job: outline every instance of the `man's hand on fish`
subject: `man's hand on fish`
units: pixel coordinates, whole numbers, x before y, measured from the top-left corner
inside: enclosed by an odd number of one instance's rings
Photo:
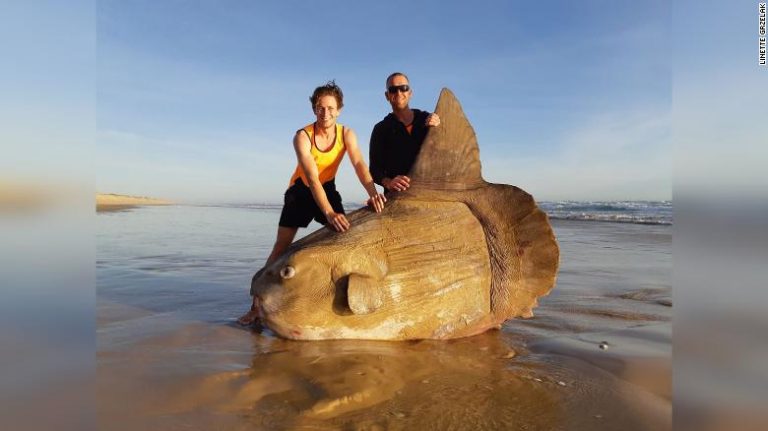
[[[404,175],[399,175],[392,179],[386,184],[386,188],[391,191],[404,191],[408,189],[410,185],[410,178]]]
[[[429,127],[435,127],[440,125],[440,119],[438,115],[434,113],[432,113],[427,117],[426,122],[425,124]]]
[[[387,201],[385,195],[378,193],[375,195],[368,198],[367,205],[372,207],[378,214],[382,211],[384,207],[384,203]]]
[[[350,225],[344,214],[338,213],[332,211],[328,213],[327,212],[326,217],[328,222],[331,227],[338,232],[344,232],[349,229]]]

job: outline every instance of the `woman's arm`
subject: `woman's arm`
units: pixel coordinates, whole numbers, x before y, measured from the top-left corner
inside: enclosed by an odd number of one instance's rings
[[[336,231],[343,232],[349,228],[349,223],[343,214],[335,212],[330,203],[319,179],[317,167],[310,151],[312,145],[305,133],[297,132],[293,142],[299,165],[304,173],[309,183],[309,187],[312,193],[314,199],[318,206],[325,215],[328,222]]]

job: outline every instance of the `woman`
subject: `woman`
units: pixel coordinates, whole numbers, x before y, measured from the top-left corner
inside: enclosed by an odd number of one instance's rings
[[[368,203],[377,213],[382,211],[386,198],[377,192],[367,166],[360,153],[356,135],[353,130],[337,123],[337,119],[343,107],[343,93],[333,80],[324,85],[316,88],[310,98],[311,105],[317,120],[297,131],[294,137],[293,142],[298,161],[298,165],[290,181],[288,189],[285,193],[284,204],[280,218],[276,241],[264,267],[275,261],[293,241],[299,227],[306,227],[313,219],[340,232],[346,231],[350,225],[345,215],[340,194],[336,191],[334,179],[345,152],[348,156],[361,183],[369,196]],[[252,307],[249,312],[239,318],[238,322],[243,325],[252,324],[258,317],[257,299],[254,295]]]

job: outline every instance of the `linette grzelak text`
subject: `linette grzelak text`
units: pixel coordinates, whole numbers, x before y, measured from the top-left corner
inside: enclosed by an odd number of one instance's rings
[[[766,65],[766,3],[759,3],[759,65]]]

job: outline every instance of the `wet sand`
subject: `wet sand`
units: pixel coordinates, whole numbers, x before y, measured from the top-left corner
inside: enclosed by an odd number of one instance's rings
[[[259,262],[240,259],[215,247],[242,250],[251,242],[269,241],[276,214],[265,213],[260,221],[252,221],[253,213],[224,213],[222,209],[196,209],[195,216],[179,217],[183,209],[167,207],[100,216],[105,231],[99,242],[98,293],[98,418],[100,428],[117,430],[260,429],[420,429],[671,430],[671,231],[670,227],[565,221],[553,223],[561,245],[562,261],[558,285],[550,296],[543,298],[532,319],[507,321],[502,329],[463,339],[447,341],[392,342],[348,341],[297,342],[278,339],[269,330],[240,328],[232,322],[246,305],[247,287],[232,280],[231,271],[243,271],[244,281]],[[167,252],[179,245],[190,245],[190,240],[180,237],[186,218],[194,227],[224,217],[232,227],[255,222],[264,232],[250,238],[224,237],[220,231],[203,232],[199,247],[179,258]],[[148,250],[125,246],[125,240],[162,226],[165,218],[182,221],[177,234],[165,227],[164,248]],[[222,244],[210,245],[206,237],[219,238]],[[213,263],[205,259],[220,254]],[[147,238],[133,238],[138,244]]]

